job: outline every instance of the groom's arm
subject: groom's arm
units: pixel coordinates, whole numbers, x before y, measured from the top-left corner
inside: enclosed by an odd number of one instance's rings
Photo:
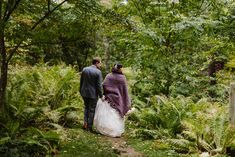
[[[102,98],[103,95],[102,90],[102,79],[103,81],[101,70],[98,75],[98,79],[97,86],[98,89],[97,89],[99,97]]]
[[[83,70],[80,77],[80,89],[79,90],[81,94],[81,89],[83,85],[83,79],[84,75]]]

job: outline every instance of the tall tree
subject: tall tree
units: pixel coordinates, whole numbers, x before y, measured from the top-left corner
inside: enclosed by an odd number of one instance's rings
[[[33,5],[34,4],[41,3],[41,5],[45,4],[44,5],[47,9],[46,11],[42,10],[43,14],[33,15],[35,16],[39,16],[35,22],[31,25],[30,24],[30,29],[26,30],[28,31],[23,34],[27,34],[35,30],[39,24],[40,24],[50,15],[57,9],[64,4],[67,0],[64,0],[59,3],[57,3],[53,2],[54,6],[55,7],[51,8],[52,2],[51,0],[43,1],[33,1],[27,2],[29,1],[15,0],[1,0],[0,3],[0,53],[1,57],[0,58],[1,60],[0,65],[1,69],[0,82],[0,110],[3,114],[5,110],[6,101],[5,96],[7,84],[8,68],[9,63],[12,57],[16,52],[19,47],[27,38],[28,37],[24,36],[19,40],[16,42],[14,46],[12,45],[13,48],[9,49],[6,49],[6,38],[5,34],[8,33],[7,30],[8,25],[10,25],[9,22],[12,21],[13,15],[14,17],[17,13],[18,9],[22,9],[27,4]]]

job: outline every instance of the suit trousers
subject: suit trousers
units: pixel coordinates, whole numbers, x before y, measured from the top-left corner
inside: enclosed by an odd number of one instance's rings
[[[94,119],[95,111],[98,99],[83,97],[84,102],[85,106],[84,113],[84,122],[87,123],[88,129],[92,129]]]

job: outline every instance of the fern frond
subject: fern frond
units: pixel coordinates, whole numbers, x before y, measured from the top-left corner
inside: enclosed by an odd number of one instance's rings
[[[173,148],[177,149],[179,151],[184,151],[188,152],[190,151],[189,148],[191,148],[195,145],[193,143],[188,140],[184,139],[167,139],[166,141],[169,145],[173,146]]]

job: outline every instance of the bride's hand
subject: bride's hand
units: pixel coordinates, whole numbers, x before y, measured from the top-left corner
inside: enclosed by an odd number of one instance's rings
[[[105,96],[103,95],[101,99],[103,101],[105,101]]]
[[[134,111],[135,113],[136,108],[132,107],[127,113],[127,115],[129,115],[133,113]]]

